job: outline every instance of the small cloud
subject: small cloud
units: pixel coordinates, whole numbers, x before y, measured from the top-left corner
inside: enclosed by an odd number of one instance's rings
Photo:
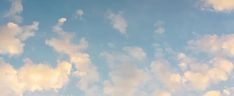
[[[113,28],[117,30],[122,34],[127,34],[127,30],[128,26],[127,22],[123,16],[122,17],[122,13],[119,12],[117,13],[110,12],[108,15],[108,20],[109,18],[111,25],[112,23]]]
[[[165,31],[164,23],[161,21],[157,21],[154,25],[155,30],[153,31],[158,34],[163,34]]]
[[[60,18],[58,21],[59,24],[63,25],[67,20],[67,19],[63,17],[64,18]]]
[[[79,20],[81,20],[83,15],[84,15],[84,11],[82,9],[78,9],[76,12],[76,18]]]

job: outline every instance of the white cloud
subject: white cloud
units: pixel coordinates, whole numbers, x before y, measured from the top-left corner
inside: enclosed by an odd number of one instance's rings
[[[71,64],[67,62],[60,62],[62,63],[58,64],[57,68],[55,69],[50,68],[47,64],[27,64],[18,70],[18,76],[19,82],[21,82],[23,84],[24,88],[28,90],[29,91],[40,91],[54,89],[59,89],[63,87],[68,81],[68,77],[70,73],[71,69]]]
[[[109,18],[111,25],[112,23],[113,28],[117,30],[121,33],[123,34],[127,34],[127,30],[128,26],[127,22],[124,17],[123,17],[121,13],[116,13],[110,12],[108,15],[108,20]]]
[[[19,15],[22,13],[23,9],[22,0],[10,0],[11,2],[11,7],[9,11],[5,16],[11,19],[13,20],[11,21],[17,22],[21,22],[22,21],[22,17]]]
[[[232,0],[201,0],[202,4],[204,8],[208,8],[214,10],[218,12],[228,12],[233,11],[234,7],[234,1]]]
[[[48,40],[46,40],[46,44],[53,48],[56,52],[67,55],[69,56],[70,60],[75,66],[77,70],[75,73],[75,76],[79,77],[80,81],[79,79],[78,87],[84,92],[86,96],[97,96],[98,87],[96,83],[99,81],[99,74],[97,71],[97,70],[96,66],[93,65],[90,59],[90,55],[82,51],[84,50],[88,47],[88,43],[83,37],[80,41],[80,44],[76,44],[72,42],[73,38],[73,34],[68,32],[65,32],[62,27],[62,25],[66,22],[66,18],[61,18],[57,21],[59,22],[53,27],[53,31],[57,33],[59,37],[57,38],[52,38]]]
[[[161,21],[157,21],[154,25],[155,30],[154,31],[155,33],[160,34],[164,33],[165,31],[165,27],[163,22]]]
[[[22,96],[25,92],[30,91],[32,92],[37,91],[52,90],[56,90],[62,88],[68,81],[68,77],[70,74],[71,68],[71,64],[65,61],[59,63],[57,67],[55,68],[51,68],[46,64],[33,64],[30,60],[29,62],[25,62],[25,65],[19,69],[14,69],[11,65],[1,61],[0,64],[0,77],[1,83],[0,81],[1,86],[0,88],[1,92],[0,95],[3,96]]]
[[[0,54],[8,54],[12,56],[13,55],[17,55],[22,53],[23,52],[24,42],[26,40],[30,37],[34,36],[36,30],[37,32],[39,23],[34,21],[32,25],[20,26],[17,24],[10,22],[8,24],[1,26],[0,27]]]

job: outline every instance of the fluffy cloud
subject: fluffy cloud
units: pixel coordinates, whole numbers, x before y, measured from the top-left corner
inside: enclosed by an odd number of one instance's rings
[[[30,91],[32,92],[37,91],[50,90],[54,90],[62,88],[68,81],[68,77],[70,74],[71,68],[71,64],[65,61],[59,63],[57,67],[56,68],[52,68],[50,67],[46,64],[34,64],[31,62],[25,62],[25,65],[19,69],[17,69],[13,68],[10,64],[8,64],[2,61],[0,63],[0,77],[1,83],[0,81],[1,87],[0,86],[1,91],[0,92],[1,96],[22,96],[25,92]]]
[[[17,55],[23,52],[24,42],[26,40],[30,37],[34,36],[36,30],[37,32],[39,23],[37,22],[33,22],[33,24],[24,26],[20,26],[17,24],[10,22],[5,25],[1,26],[0,27],[0,54],[8,54],[12,56],[13,55]]]
[[[178,61],[178,70],[175,66],[174,68],[178,71],[173,71],[173,69],[167,65],[173,65],[164,58],[162,59],[158,59],[152,62],[151,67],[150,66],[151,71],[157,80],[162,83],[163,88],[165,88],[170,91],[174,92],[177,91],[181,91],[179,90],[170,90],[172,89],[176,89],[180,88],[182,89],[186,88],[186,90],[183,90],[183,93],[190,94],[185,92],[188,91],[197,91],[195,92],[207,90],[210,86],[217,85],[218,85],[222,82],[224,82],[230,80],[230,77],[233,71],[233,63],[231,59],[230,61],[230,57],[233,57],[232,50],[233,52],[233,34],[228,35],[219,36],[215,35],[207,35],[194,40],[189,41],[188,46],[190,51],[186,54],[187,53],[178,53],[177,59]],[[224,92],[221,94],[230,94],[228,89],[227,91],[226,89],[226,93]],[[201,57],[203,58],[198,57],[196,57],[201,55],[206,56],[205,58]],[[229,95],[224,95],[227,96]]]
[[[70,59],[70,63],[71,62],[76,66],[77,70],[74,74],[80,78],[78,85],[81,90],[84,91],[84,92],[86,96],[97,96],[97,92],[98,88],[96,84],[99,80],[99,75],[97,71],[97,69],[91,62],[89,54],[88,54],[82,51],[84,50],[88,47],[88,43],[85,39],[81,39],[80,42],[80,44],[75,44],[72,42],[73,38],[73,34],[68,32],[66,32],[62,29],[62,25],[66,22],[66,18],[61,18],[57,21],[59,22],[53,27],[53,31],[57,33],[58,34],[58,38],[52,38],[48,40],[46,40],[46,44],[52,47],[55,51],[59,53],[68,55]]]
[[[227,54],[233,56],[234,54],[234,44],[233,46],[234,40],[234,34],[230,34],[221,36],[213,35],[207,35],[202,37],[195,40],[193,40],[189,41],[189,45],[191,49],[199,50],[203,52],[206,52],[212,54],[219,54],[219,55],[223,54]]]
[[[22,18],[20,15],[23,10],[22,0],[10,0],[11,2],[11,7],[9,11],[5,16],[11,19],[15,22],[21,22]]]
[[[118,30],[119,32],[123,34],[127,34],[127,29],[128,25],[126,20],[125,19],[122,15],[121,13],[116,13],[110,12],[108,15],[108,19],[109,19],[114,29]]]
[[[203,90],[207,89],[210,85],[217,84],[218,84],[223,81],[227,81],[229,78],[233,70],[233,65],[232,61],[225,57],[233,57],[234,48],[233,45],[234,41],[234,37],[233,33],[228,35],[219,36],[215,35],[207,35],[194,40],[189,41],[188,45],[192,52],[192,54],[198,52],[202,52],[206,54],[206,56],[205,60],[200,60],[194,56],[193,57],[185,55],[184,53],[180,53],[178,56],[178,60],[180,61],[179,66],[184,72],[184,77],[186,81],[185,83],[191,86],[195,89]]]
[[[221,12],[233,11],[234,7],[234,1],[232,0],[203,0],[201,1],[203,5],[203,7],[208,8],[210,8],[216,11]]]
[[[165,60],[161,59],[156,59],[156,60],[152,62],[151,67],[151,71],[155,77],[156,78],[161,82],[162,82],[165,87],[173,91],[178,89],[182,86],[183,82],[182,77],[179,73],[175,72],[174,73],[172,69],[170,69],[169,64],[169,62]]]
[[[48,66],[49,65],[43,64],[27,64],[18,70],[18,77],[19,81],[23,84],[24,88],[30,91],[34,91],[39,90],[39,91],[53,89],[57,89],[61,88],[67,83],[68,79],[68,75],[70,74],[71,68],[71,64],[67,62],[60,62],[62,63],[58,64],[57,68],[53,69]]]
[[[193,70],[193,68],[189,68],[192,70],[187,71],[184,73],[184,77],[187,83],[193,87],[193,88],[201,90],[205,90],[208,86],[212,84],[216,84],[222,81],[226,81],[231,73],[233,69],[233,65],[232,62],[223,58],[214,58],[214,59],[210,61],[209,60],[210,64],[201,65],[198,63],[197,62],[197,66],[205,66],[203,70],[202,67],[200,70],[198,69]],[[196,64],[195,62],[194,64]]]

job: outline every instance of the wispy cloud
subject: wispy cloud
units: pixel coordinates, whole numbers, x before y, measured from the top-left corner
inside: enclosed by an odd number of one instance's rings
[[[76,44],[72,42],[73,40],[73,35],[70,33],[63,30],[62,26],[66,21],[68,19],[64,18],[60,18],[57,23],[53,28],[53,31],[57,33],[58,33],[58,38],[54,37],[48,40],[46,40],[46,44],[53,48],[55,51],[61,54],[65,54],[65,55],[69,56],[70,60],[71,63],[75,65],[77,71],[73,74],[76,76],[80,79],[78,83],[78,88],[84,92],[86,96],[96,96],[98,91],[99,90],[97,85],[96,85],[100,78],[96,66],[93,65],[90,59],[90,57],[88,53],[83,52],[88,46],[88,42],[83,38],[81,39],[79,44]]]
[[[10,19],[14,22],[18,22],[17,23],[22,21],[21,12],[22,14],[23,9],[22,0],[10,0],[11,2],[11,8],[10,9],[5,16],[6,17]]]
[[[114,29],[115,29],[122,34],[127,34],[128,23],[127,22],[124,17],[123,17],[121,12],[116,13],[110,12],[108,12],[108,18],[110,21],[110,22]]]
[[[160,34],[164,33],[166,29],[165,30],[165,26],[163,22],[161,21],[157,21],[154,25],[155,29],[154,32],[158,34]]]

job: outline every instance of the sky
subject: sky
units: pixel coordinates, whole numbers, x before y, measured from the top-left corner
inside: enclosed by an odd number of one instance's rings
[[[234,0],[103,0],[99,1],[91,0],[0,0],[0,96],[234,96],[234,26]]]

